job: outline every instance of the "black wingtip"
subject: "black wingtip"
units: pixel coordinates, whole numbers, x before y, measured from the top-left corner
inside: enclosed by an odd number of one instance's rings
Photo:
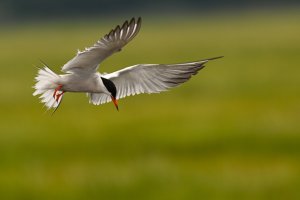
[[[137,23],[137,24],[141,23],[142,19],[141,17],[132,17],[129,21],[128,23],[130,24],[133,23]]]
[[[133,16],[129,22],[129,26],[131,24],[135,24],[135,18]]]
[[[139,25],[141,23],[142,19],[141,17],[138,17],[137,22]]]
[[[223,56],[217,56],[219,57],[215,57],[207,59],[205,59],[209,61],[210,60],[214,60],[219,59],[225,57]]]

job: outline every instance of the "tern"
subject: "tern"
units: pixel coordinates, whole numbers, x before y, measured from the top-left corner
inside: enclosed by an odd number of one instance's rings
[[[141,27],[141,18],[137,19],[133,18],[129,21],[125,21],[121,26],[119,25],[99,40],[92,46],[82,51],[78,51],[75,57],[62,66],[61,70],[64,74],[59,75],[54,72],[45,64],[43,68],[39,68],[37,76],[35,78],[36,83],[33,87],[35,90],[33,96],[40,95],[41,102],[49,109],[53,108],[54,112],[59,106],[62,100],[63,96],[66,92],[78,92],[87,93],[90,103],[97,105],[103,104],[112,101],[118,111],[118,99],[133,95],[144,93],[158,93],[169,89],[179,85],[187,81],[200,70],[204,67],[204,64],[211,60],[221,58],[222,56],[202,60],[194,62],[189,62],[177,64],[139,64],[132,66],[110,73],[98,73],[99,64],[108,57],[119,51],[137,35]]]

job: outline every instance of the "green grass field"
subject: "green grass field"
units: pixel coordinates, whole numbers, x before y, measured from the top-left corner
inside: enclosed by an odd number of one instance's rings
[[[43,60],[58,73],[61,66],[75,55],[76,51],[90,45],[122,20],[69,21],[56,23],[38,23],[11,25],[0,29],[1,58],[0,89],[1,94],[0,103],[0,200],[17,199],[73,199],[113,199],[261,199],[300,199],[300,65],[300,28],[299,23],[300,15],[295,10],[291,12],[262,12],[243,14],[220,15],[213,17],[208,15],[159,20],[159,18],[144,17],[142,29],[138,36],[120,53],[105,61],[100,70],[108,72],[138,63],[175,63],[196,60],[223,55],[223,59],[212,61],[196,76],[187,83],[166,93],[150,95],[140,95],[119,100],[120,112],[116,111],[112,103],[96,107],[90,104],[85,94],[66,94],[61,107],[54,116],[46,112],[37,98],[32,96],[36,65],[41,66],[39,59]]]

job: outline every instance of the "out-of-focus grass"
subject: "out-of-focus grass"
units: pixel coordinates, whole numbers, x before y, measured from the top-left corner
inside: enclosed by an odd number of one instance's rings
[[[138,63],[174,63],[224,55],[223,59],[210,62],[197,76],[187,83],[169,92],[156,95],[141,95],[120,100],[120,112],[116,112],[112,104],[97,107],[89,104],[84,94],[67,94],[59,111],[53,116],[45,114],[36,97],[32,97],[33,79],[37,71],[34,65],[39,63],[39,58],[45,61],[56,71],[75,54],[77,48],[84,48],[108,31],[116,20],[104,24],[94,21],[86,24],[73,22],[54,24],[44,24],[20,25],[2,28],[0,35],[1,51],[0,98],[0,123],[1,127],[0,142],[0,199],[296,199],[300,198],[300,144],[299,67],[300,39],[299,14],[275,13],[257,13],[243,16],[196,16],[180,20],[164,20],[158,23],[155,19],[144,18],[143,28],[137,38],[120,53],[105,61],[101,70],[109,72],[122,67]]]

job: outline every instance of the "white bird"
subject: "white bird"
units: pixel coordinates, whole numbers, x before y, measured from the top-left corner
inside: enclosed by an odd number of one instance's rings
[[[178,64],[140,64],[128,67],[109,74],[102,74],[97,71],[101,62],[114,53],[119,51],[137,35],[141,27],[141,18],[136,19],[132,18],[129,23],[127,20],[122,26],[117,26],[93,45],[92,47],[87,48],[83,51],[78,51],[77,55],[63,66],[61,70],[66,74],[59,75],[50,70],[48,66],[44,64],[44,68],[39,69],[37,76],[35,77],[36,83],[34,86],[35,91],[33,95],[40,95],[41,102],[45,104],[48,109],[53,108],[56,110],[61,103],[63,95],[67,92],[86,92],[90,99],[90,103],[97,105],[112,101],[118,111],[118,104],[117,100],[124,97],[143,93],[157,93],[168,90],[185,82],[198,72],[210,60],[220,58],[223,56],[198,61]]]

